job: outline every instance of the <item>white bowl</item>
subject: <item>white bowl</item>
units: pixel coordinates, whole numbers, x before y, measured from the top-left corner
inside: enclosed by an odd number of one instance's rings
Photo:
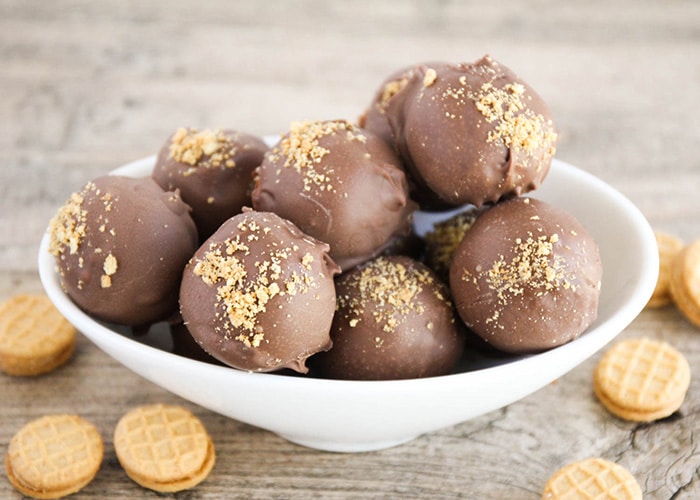
[[[644,307],[655,285],[658,269],[658,255],[652,230],[638,209],[620,193],[594,176],[556,159],[542,187],[531,194],[573,214],[587,227],[599,244],[604,269],[598,320],[581,337],[570,343],[541,354],[515,357],[471,356],[455,374],[432,378],[390,381],[342,381],[246,372],[193,360],[166,351],[167,347],[145,338],[131,338],[85,315],[62,291],[45,235],[41,243],[39,258],[40,277],[49,297],[70,322],[101,349],[139,375],[188,400],[231,418],[274,432],[288,440],[309,447],[328,451],[357,452],[386,448],[408,441],[420,435],[462,422],[512,403],[543,387],[572,369],[604,346],[627,326]],[[147,177],[153,167],[154,156],[125,165],[112,173]],[[416,227],[419,232],[425,231],[436,217],[432,214],[417,214]]]

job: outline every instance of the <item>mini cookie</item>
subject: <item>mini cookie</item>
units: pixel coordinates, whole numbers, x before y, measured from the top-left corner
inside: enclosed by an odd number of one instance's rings
[[[595,499],[612,498],[622,500],[642,500],[641,488],[632,474],[626,469],[619,465],[601,458],[589,458],[584,460],[567,465],[558,471],[549,480],[542,494],[543,500],[558,499]]]
[[[103,444],[101,436],[93,425],[77,415],[66,415],[61,414],[42,417],[25,425],[11,440],[5,462],[6,471],[11,484],[22,494],[39,499],[55,499],[77,492],[89,483],[97,473],[103,458]]]
[[[684,400],[690,381],[690,367],[683,355],[673,347],[664,342],[642,338],[621,341],[611,348],[603,357],[595,368],[594,377],[594,392],[603,405],[612,413],[624,420],[648,422],[666,417],[678,410]]]
[[[75,350],[76,330],[59,312],[47,297],[42,295],[16,295],[0,305],[0,370],[12,375],[23,376],[36,376],[51,371],[68,361]]]
[[[696,326],[700,327],[700,240],[696,240],[682,250],[674,261],[671,272],[670,287],[671,295],[678,308],[687,319]]]
[[[129,477],[143,487],[160,492],[175,492],[194,487],[208,476],[215,463],[215,450],[210,437],[200,420],[186,409],[178,406],[156,404],[136,408],[122,417],[117,425],[114,435],[114,448],[120,463]]]
[[[672,302],[670,290],[670,284],[672,265],[675,259],[683,247],[683,243],[679,238],[665,233],[655,232],[659,255],[659,274],[655,288],[647,305],[649,307],[662,307]]]

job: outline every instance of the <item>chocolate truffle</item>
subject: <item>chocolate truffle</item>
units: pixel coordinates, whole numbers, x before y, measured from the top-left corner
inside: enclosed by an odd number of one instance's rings
[[[103,176],[89,182],[78,192],[74,193],[50,223],[50,251],[55,257],[62,287],[74,302],[87,313],[99,319],[125,325],[140,325],[155,322],[177,313],[178,291],[183,268],[197,247],[197,232],[188,207],[175,192],[165,192],[150,178],[139,179],[117,176]]]
[[[162,147],[157,157],[152,177],[166,191],[179,190],[182,198],[192,209],[192,216],[197,226],[201,241],[205,240],[227,219],[241,212],[243,206],[251,206],[250,196],[254,169],[259,166],[268,148],[262,140],[254,136],[231,130],[221,130],[185,128],[179,128]]]
[[[184,270],[180,295],[181,313],[187,327],[194,338],[207,352],[224,363],[241,370],[265,372],[288,368],[303,373],[307,371],[305,361],[310,355],[331,348],[329,332],[335,308],[335,291],[333,277],[339,270],[328,255],[328,245],[306,235],[290,222],[274,214],[247,210],[225,222],[197,251]]]
[[[378,380],[402,379],[435,376],[451,373],[460,358],[464,347],[464,335],[456,319],[446,286],[423,264],[404,256],[377,257],[336,278],[337,308],[331,332],[333,346],[331,350],[314,356],[310,361],[316,373],[321,376],[340,379]]]
[[[454,254],[450,274],[450,287],[459,314],[467,326],[497,349],[512,353],[531,353],[543,351],[568,342],[582,334],[596,320],[602,272],[598,246],[583,226],[571,215],[542,201],[525,197],[501,202],[479,216],[467,233]]]
[[[412,215],[417,205],[409,199],[407,182],[399,160],[386,143],[380,138],[345,121],[294,122],[290,130],[266,156],[256,173],[256,184],[252,194],[253,206],[256,210],[271,211],[291,221],[306,233],[329,244],[331,257],[342,269],[346,270],[377,255],[397,237],[410,234]]]
[[[412,194],[425,210],[438,210],[465,204],[480,206],[525,193],[537,188],[548,173],[555,150],[556,134],[548,106],[535,91],[506,67],[486,56],[474,63],[420,65],[412,69],[410,83],[405,86],[400,99],[389,100],[384,118],[389,121],[396,147],[416,187]],[[380,118],[375,126],[368,114],[365,125],[371,130],[384,127]]]

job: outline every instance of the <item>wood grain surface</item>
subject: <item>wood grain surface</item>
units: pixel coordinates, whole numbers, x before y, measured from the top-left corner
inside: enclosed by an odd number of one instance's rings
[[[154,153],[177,126],[228,127],[262,135],[282,133],[294,119],[356,118],[365,108],[382,79],[403,65],[430,60],[473,61],[487,52],[527,80],[549,103],[561,134],[557,156],[602,178],[630,198],[654,226],[689,241],[700,238],[700,3],[695,1],[603,0],[576,2],[492,0],[488,2],[335,0],[288,2],[169,1],[163,2],[73,0],[57,2],[0,0],[0,299],[22,291],[41,291],[36,269],[37,245],[54,210],[86,181],[124,163]],[[217,447],[218,461],[211,476],[198,487],[173,498],[401,498],[538,499],[549,476],[567,462],[598,455],[623,465],[635,475],[648,499],[700,499],[700,333],[672,307],[644,311],[620,336],[647,336],[668,341],[688,357],[693,375],[686,401],[676,415],[652,424],[636,424],[613,418],[592,396],[592,372],[600,353],[544,389],[505,408],[384,451],[355,454],[324,453],[290,444],[273,434],[214,414],[180,399],[132,374],[81,336],[74,360],[51,375],[29,379],[0,375],[0,451],[3,455],[13,434],[28,420],[53,412],[77,412],[97,425],[106,441],[105,460],[95,480],[74,498],[165,498],[133,484],[119,467],[111,442],[116,420],[133,406],[149,402],[182,403],[202,418]],[[4,477],[0,477],[0,498],[20,498]]]

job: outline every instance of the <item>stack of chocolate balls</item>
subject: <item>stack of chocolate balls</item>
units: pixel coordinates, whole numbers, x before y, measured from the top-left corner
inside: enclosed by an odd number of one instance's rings
[[[166,320],[185,330],[200,347],[221,363],[246,371],[273,372],[287,369],[326,378],[382,380],[437,376],[452,373],[463,355],[467,336],[474,334],[504,353],[535,353],[566,343],[581,335],[596,318],[602,270],[596,243],[574,217],[544,202],[523,195],[539,187],[549,171],[558,138],[545,102],[510,70],[487,56],[471,64],[432,63],[409,66],[386,79],[357,123],[341,120],[295,122],[270,148],[259,138],[236,131],[182,128],[171,134],[159,153],[151,177],[135,179],[109,175],[90,182],[61,208],[51,224],[51,244],[64,290],[87,313],[106,322],[136,326]],[[413,232],[414,211],[459,211],[422,238]]]

